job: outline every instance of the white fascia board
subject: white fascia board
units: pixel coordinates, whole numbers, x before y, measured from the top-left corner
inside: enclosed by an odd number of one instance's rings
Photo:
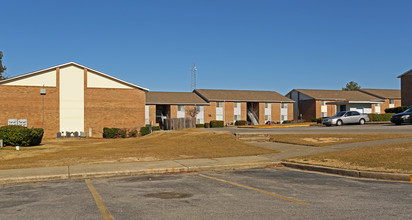
[[[59,67],[70,65],[73,65],[90,70],[105,77],[109,78],[122,83],[130,86],[133,87],[147,91],[149,91],[149,89],[124,81],[109,75],[105,74],[101,72],[85,66],[78,64],[74,62],[69,62],[67,63],[51,67],[33,72],[32,72],[18,76],[8,79],[0,81],[0,84],[2,84],[6,82],[17,80],[17,79],[27,77],[33,75],[35,75],[42,72],[58,68]]]

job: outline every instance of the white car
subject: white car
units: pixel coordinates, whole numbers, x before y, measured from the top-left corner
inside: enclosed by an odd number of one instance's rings
[[[323,120],[323,124],[327,126],[331,126],[333,125],[340,126],[344,124],[360,124],[362,125],[366,122],[370,120],[367,114],[360,114],[359,112],[355,111],[343,111],[338,113],[334,116],[327,118]]]

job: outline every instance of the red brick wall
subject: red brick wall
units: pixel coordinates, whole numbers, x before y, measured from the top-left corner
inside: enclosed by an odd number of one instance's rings
[[[401,102],[403,106],[407,106],[412,105],[412,75],[405,75],[401,77],[401,94],[402,100]]]
[[[241,102],[241,120],[247,121],[247,102]]]
[[[336,105],[327,105],[327,117],[331,117],[336,114]],[[328,102],[332,102],[334,101],[330,101]]]
[[[224,105],[224,114],[225,126],[228,123],[234,123],[234,102],[225,102]]]
[[[44,137],[55,137],[57,132],[59,131],[59,95],[57,87],[45,87],[46,91],[46,96],[41,96],[40,92],[41,87],[17,86],[8,86],[0,85],[0,126],[4,126],[8,124],[8,119],[27,119],[29,129],[30,128],[42,128],[43,116],[43,97],[44,97],[44,129],[45,133]]]
[[[281,103],[272,103],[271,110],[271,117],[272,121],[279,122],[280,122],[281,114]]]
[[[291,103],[288,103],[288,120],[293,120],[294,118],[293,119],[294,115],[294,113],[293,109],[294,111],[293,105],[295,104]]]
[[[145,125],[145,92],[137,89],[119,89],[97,88],[85,88],[85,97],[84,124],[86,133],[89,134],[89,128],[92,128],[93,137],[102,137],[102,132],[104,127],[113,127],[133,129],[137,129]]]
[[[216,102],[210,102],[210,105],[209,106],[205,106],[204,109],[204,121],[205,123],[209,123],[211,120],[215,120],[216,118]]]

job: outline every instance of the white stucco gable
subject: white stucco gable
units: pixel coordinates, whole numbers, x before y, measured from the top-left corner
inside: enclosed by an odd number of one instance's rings
[[[90,88],[108,88],[127,89],[132,89],[134,88],[123,83],[121,83],[110,78],[103,76],[100,74],[94,73],[90,71],[88,71],[87,74],[87,87]]]
[[[3,85],[16,86],[39,86],[56,87],[56,71],[54,68],[53,70],[49,70],[41,73],[25,77],[22,77],[18,79],[8,81],[3,83]]]

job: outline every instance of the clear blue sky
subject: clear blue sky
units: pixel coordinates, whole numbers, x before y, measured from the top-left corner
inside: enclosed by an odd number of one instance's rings
[[[257,1],[201,0],[107,1],[15,1],[1,2],[0,48],[4,53],[3,61],[10,77],[72,61],[155,91],[190,91],[190,68],[194,61],[198,67],[198,88],[227,89],[272,90],[285,94],[294,88],[329,89],[340,89],[351,80],[358,82],[363,88],[400,88],[400,81],[396,77],[412,67],[412,21],[410,13],[412,1],[345,0]]]

